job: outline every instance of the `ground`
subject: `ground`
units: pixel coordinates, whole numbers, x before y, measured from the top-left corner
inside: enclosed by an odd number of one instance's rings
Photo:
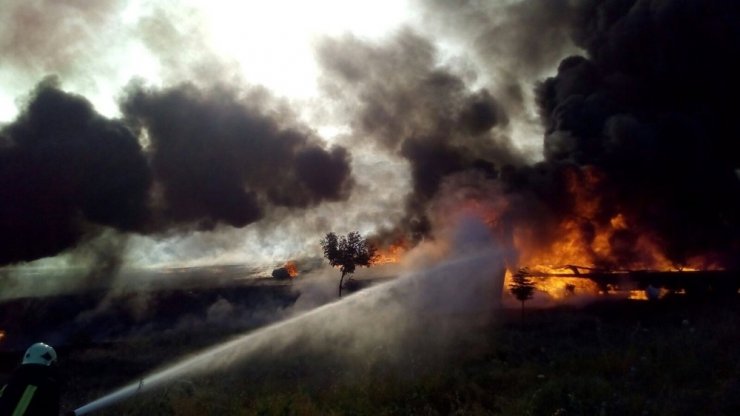
[[[740,299],[736,296],[720,298],[683,296],[652,302],[622,300],[546,309],[527,309],[523,322],[517,308],[498,310],[490,323],[471,325],[461,336],[430,352],[421,344],[405,343],[406,351],[393,351],[394,359],[383,360],[355,357],[351,360],[315,350],[297,351],[239,364],[221,372],[183,378],[154,391],[140,395],[99,413],[109,415],[573,415],[740,415],[740,362],[737,349],[740,344]],[[111,342],[70,345],[60,350],[60,370],[66,385],[63,401],[65,409],[75,408],[138,378],[165,363],[231,337],[245,328],[208,325],[197,331],[145,331]]]

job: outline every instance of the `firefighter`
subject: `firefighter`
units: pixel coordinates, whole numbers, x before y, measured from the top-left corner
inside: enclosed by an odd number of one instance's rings
[[[40,342],[32,345],[26,351],[21,364],[12,375],[7,385],[3,387],[0,393],[0,416],[59,416],[60,396],[56,365],[57,359],[56,351],[49,345]]]

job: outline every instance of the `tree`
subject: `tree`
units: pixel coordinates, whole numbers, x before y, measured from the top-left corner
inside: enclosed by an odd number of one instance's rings
[[[345,275],[354,273],[357,266],[366,267],[370,267],[375,256],[376,248],[372,245],[357,232],[351,232],[344,236],[337,236],[334,232],[330,232],[321,241],[321,245],[325,256],[333,267],[340,267],[341,275],[338,292],[341,297]]]
[[[518,270],[513,276],[512,281],[509,285],[509,288],[512,294],[520,301],[522,306],[521,312],[522,322],[524,318],[524,305],[525,301],[531,299],[534,293],[534,284],[527,269],[523,268]]]

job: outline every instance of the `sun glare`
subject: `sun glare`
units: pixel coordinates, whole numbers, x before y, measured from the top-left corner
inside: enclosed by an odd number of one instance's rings
[[[251,82],[261,84],[280,95],[293,98],[305,98],[315,95],[318,72],[313,53],[313,43],[323,35],[335,36],[350,32],[363,37],[378,37],[392,31],[402,24],[407,15],[406,1],[382,0],[361,3],[338,0],[319,0],[309,1],[291,0],[255,1],[203,0],[195,4],[205,15],[211,44],[217,53],[240,64],[244,78]]]

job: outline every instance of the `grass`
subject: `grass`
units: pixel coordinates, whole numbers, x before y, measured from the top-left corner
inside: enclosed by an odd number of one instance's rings
[[[388,359],[345,357],[312,351],[303,351],[251,362],[222,373],[184,379],[101,412],[112,415],[561,415],[740,415],[740,304],[737,299],[683,299],[654,302],[624,301],[596,304],[581,308],[568,307],[527,312],[525,322],[520,322],[518,308],[503,312],[494,324],[475,327],[441,348],[425,350],[422,339],[405,342],[403,351],[394,350]],[[79,406],[113,388],[133,380],[149,370],[228,334],[210,333],[186,341],[170,336],[133,339],[125,343],[68,352],[61,371],[69,375],[65,403],[68,408]]]

